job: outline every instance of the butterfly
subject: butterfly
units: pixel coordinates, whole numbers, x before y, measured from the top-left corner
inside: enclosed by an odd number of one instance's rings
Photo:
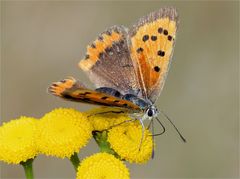
[[[138,114],[142,126],[144,120],[154,118],[158,115],[158,111],[155,105],[154,105],[162,90],[168,72],[172,57],[176,36],[179,21],[176,9],[172,7],[164,7],[141,18],[129,29],[123,26],[113,26],[107,29],[99,35],[97,39],[87,46],[87,51],[85,56],[79,63],[79,67],[87,74],[90,79],[96,86],[95,90],[89,89],[82,83],[75,79],[70,77],[58,82],[53,83],[48,90],[54,95],[68,100],[105,106],[117,107],[125,110],[132,114]]]

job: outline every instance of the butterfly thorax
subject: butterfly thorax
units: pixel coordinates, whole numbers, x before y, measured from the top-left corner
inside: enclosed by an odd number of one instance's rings
[[[142,118],[144,119],[142,120],[149,119],[150,119],[157,116],[158,115],[158,111],[157,109],[150,100],[141,98],[133,94],[126,94],[121,98],[129,101],[130,101],[138,106],[142,109],[143,113],[144,114]]]

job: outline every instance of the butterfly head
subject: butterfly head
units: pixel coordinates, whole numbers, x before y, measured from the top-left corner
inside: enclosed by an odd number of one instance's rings
[[[145,111],[145,113],[150,119],[157,116],[159,112],[158,112],[157,108],[153,105],[151,105],[147,107]]]

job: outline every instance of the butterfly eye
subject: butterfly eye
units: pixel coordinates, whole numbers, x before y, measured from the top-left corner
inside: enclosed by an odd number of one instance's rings
[[[150,117],[154,116],[153,115],[153,113],[152,109],[148,109],[147,111],[147,115]]]

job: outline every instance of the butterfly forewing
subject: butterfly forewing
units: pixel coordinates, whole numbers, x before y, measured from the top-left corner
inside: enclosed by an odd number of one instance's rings
[[[119,90],[122,94],[138,92],[139,88],[138,81],[134,69],[129,50],[128,41],[128,33],[126,28],[122,26],[113,26],[101,34],[99,36],[92,44],[87,47],[87,54],[85,59],[81,60],[79,64],[80,68],[85,71],[88,75],[91,81],[95,84],[97,88],[102,87],[106,87],[113,88]]]
[[[141,88],[143,92],[145,98],[150,99],[153,103],[159,95],[164,84],[165,78],[167,74],[169,67],[174,44],[177,27],[177,11],[173,8],[163,8],[158,11],[150,13],[149,15],[140,19],[133,27],[130,32],[131,44],[131,56],[138,76],[138,80]]]

